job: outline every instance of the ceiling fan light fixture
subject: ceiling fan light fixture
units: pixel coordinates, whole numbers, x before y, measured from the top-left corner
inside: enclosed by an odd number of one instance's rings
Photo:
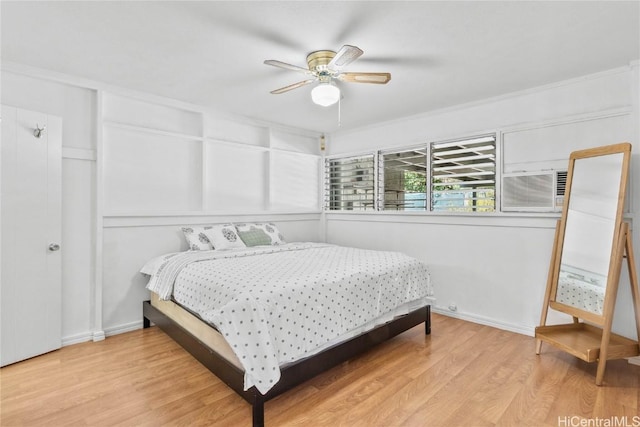
[[[334,104],[339,101],[340,95],[340,89],[336,86],[330,82],[323,82],[314,87],[311,92],[312,101],[316,104],[322,106],[329,106]]]

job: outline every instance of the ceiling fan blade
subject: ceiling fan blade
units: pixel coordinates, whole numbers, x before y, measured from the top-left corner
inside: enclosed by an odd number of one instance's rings
[[[346,72],[338,75],[338,77],[341,81],[359,83],[385,84],[390,81],[391,77],[390,73],[363,72]]]
[[[306,68],[301,67],[286,63],[276,60],[266,60],[265,59],[264,64],[273,66],[281,68],[295,71],[304,73],[305,74],[313,75],[315,73],[314,72]]]
[[[337,70],[339,70],[354,61],[362,55],[363,51],[359,48],[355,46],[349,45],[344,45],[336,54],[332,59],[327,65],[327,68]]]
[[[309,79],[307,80],[301,81],[290,85],[285,87],[280,88],[272,91],[269,93],[276,94],[280,94],[306,85],[312,83],[316,81],[316,79]]]

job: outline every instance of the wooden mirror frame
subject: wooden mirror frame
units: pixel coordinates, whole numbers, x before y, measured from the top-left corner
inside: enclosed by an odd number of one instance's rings
[[[540,324],[535,330],[536,344],[536,355],[541,353],[542,342],[546,342],[587,362],[598,362],[596,377],[596,385],[602,385],[607,360],[638,356],[640,352],[640,341],[630,339],[611,332],[614,311],[622,263],[623,259],[626,255],[635,317],[637,336],[640,340],[640,293],[638,289],[638,279],[632,247],[632,239],[628,223],[623,221],[624,200],[626,193],[631,153],[631,144],[626,142],[612,145],[577,151],[570,155],[564,204],[561,218],[557,223]],[[613,238],[602,313],[594,313],[556,301],[561,262],[571,195],[574,169],[576,160],[616,154],[623,154]],[[546,326],[548,308],[573,316],[573,323]]]

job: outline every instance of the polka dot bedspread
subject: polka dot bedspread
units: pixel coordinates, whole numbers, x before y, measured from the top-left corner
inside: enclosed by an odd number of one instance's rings
[[[174,298],[176,302],[190,309],[221,332],[245,368],[245,389],[255,386],[263,395],[280,379],[280,365],[296,360],[318,347],[407,303],[433,294],[428,268],[424,263],[398,252],[377,251],[315,243],[291,243],[283,245],[257,247],[225,251],[190,251],[167,257],[146,286],[164,299]]]

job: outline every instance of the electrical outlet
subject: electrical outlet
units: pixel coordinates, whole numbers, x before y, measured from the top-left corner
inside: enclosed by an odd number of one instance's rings
[[[455,303],[451,303],[448,307],[450,311],[454,312],[457,311],[457,305]]]

